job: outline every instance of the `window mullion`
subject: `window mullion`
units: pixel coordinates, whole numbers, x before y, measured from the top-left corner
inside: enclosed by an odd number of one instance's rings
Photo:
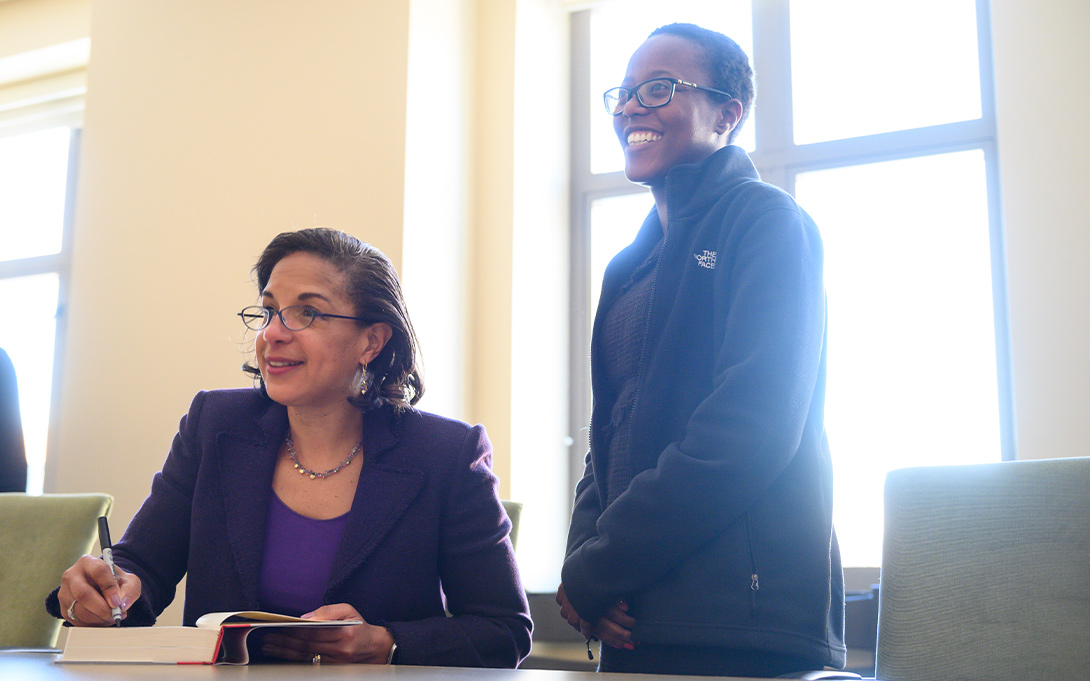
[[[590,266],[591,253],[590,226],[590,185],[598,179],[591,173],[590,54],[591,9],[571,13],[570,22],[570,36],[572,55],[570,64],[571,142],[570,258],[572,263],[569,274],[570,298],[569,384],[572,388],[570,394],[568,435],[569,441],[569,489],[574,489],[582,474],[587,444],[584,433],[591,407],[589,354],[590,336],[588,305],[591,297]]]
[[[978,147],[994,139],[992,131],[983,120],[977,119],[924,128],[919,128],[796,146],[777,151],[756,151],[750,156],[763,173],[785,166],[797,171],[859,164]]]
[[[783,168],[793,146],[793,110],[791,86],[790,17],[788,0],[755,0],[752,4],[753,36],[753,64],[758,84],[757,99],[749,124],[755,126],[756,145],[755,162],[763,157],[769,164],[756,163],[764,179],[775,184],[787,180]]]

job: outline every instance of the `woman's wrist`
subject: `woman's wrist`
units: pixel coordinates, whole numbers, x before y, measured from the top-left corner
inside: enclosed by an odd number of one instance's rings
[[[382,627],[376,627],[376,636],[374,652],[372,659],[372,664],[393,664],[396,660],[397,644],[392,632],[388,628]]]

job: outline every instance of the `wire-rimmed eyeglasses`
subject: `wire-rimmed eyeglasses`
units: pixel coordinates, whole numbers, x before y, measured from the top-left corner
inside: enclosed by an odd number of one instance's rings
[[[368,323],[372,321],[364,318],[332,314],[319,312],[312,307],[303,305],[282,308],[278,310],[271,307],[249,306],[237,313],[247,327],[252,330],[259,331],[267,327],[274,316],[278,316],[285,328],[294,331],[300,331],[310,327],[317,318],[330,318],[345,319]]]
[[[617,87],[607,90],[603,95],[604,104],[608,113],[615,116],[622,113],[627,103],[634,93],[639,104],[646,108],[658,108],[671,103],[677,84],[721,95],[731,98],[730,93],[674,78],[662,77],[645,81],[630,88],[622,87]]]

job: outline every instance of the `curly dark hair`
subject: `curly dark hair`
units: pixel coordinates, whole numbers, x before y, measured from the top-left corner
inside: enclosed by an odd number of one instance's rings
[[[392,328],[392,335],[383,349],[359,375],[360,382],[366,381],[366,388],[346,398],[363,412],[389,404],[399,413],[416,405],[425,391],[419,365],[419,348],[415,332],[409,318],[398,277],[390,260],[377,248],[341,231],[327,228],[309,228],[277,235],[264,250],[252,270],[259,292],[265,289],[276,264],[286,256],[296,253],[310,253],[330,263],[346,277],[346,297],[353,303],[354,316],[368,320],[355,322],[361,328],[384,321]],[[263,378],[253,361],[243,364],[243,371],[253,376],[258,387],[265,393]]]
[[[742,113],[741,117],[728,136],[728,142],[732,142],[748,117],[755,98],[756,88],[754,74],[747,55],[735,41],[723,34],[688,23],[673,23],[655,29],[649,36],[666,35],[673,35],[687,40],[702,50],[705,67],[713,82],[709,84],[701,84],[729,93],[742,104]]]

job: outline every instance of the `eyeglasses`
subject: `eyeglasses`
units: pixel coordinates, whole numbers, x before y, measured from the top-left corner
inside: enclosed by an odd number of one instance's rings
[[[309,306],[290,306],[278,310],[270,307],[250,306],[237,313],[248,328],[257,331],[262,330],[268,326],[274,316],[278,316],[282,324],[288,329],[294,331],[300,331],[310,327],[317,318],[330,318],[345,319],[363,322],[371,321],[364,318],[322,313]]]
[[[615,116],[622,113],[627,103],[634,93],[639,104],[646,108],[658,108],[671,103],[677,84],[692,88],[729,97],[733,97],[728,93],[674,78],[663,77],[648,80],[631,88],[621,87],[616,87],[606,91],[603,95],[604,104],[608,113]]]

